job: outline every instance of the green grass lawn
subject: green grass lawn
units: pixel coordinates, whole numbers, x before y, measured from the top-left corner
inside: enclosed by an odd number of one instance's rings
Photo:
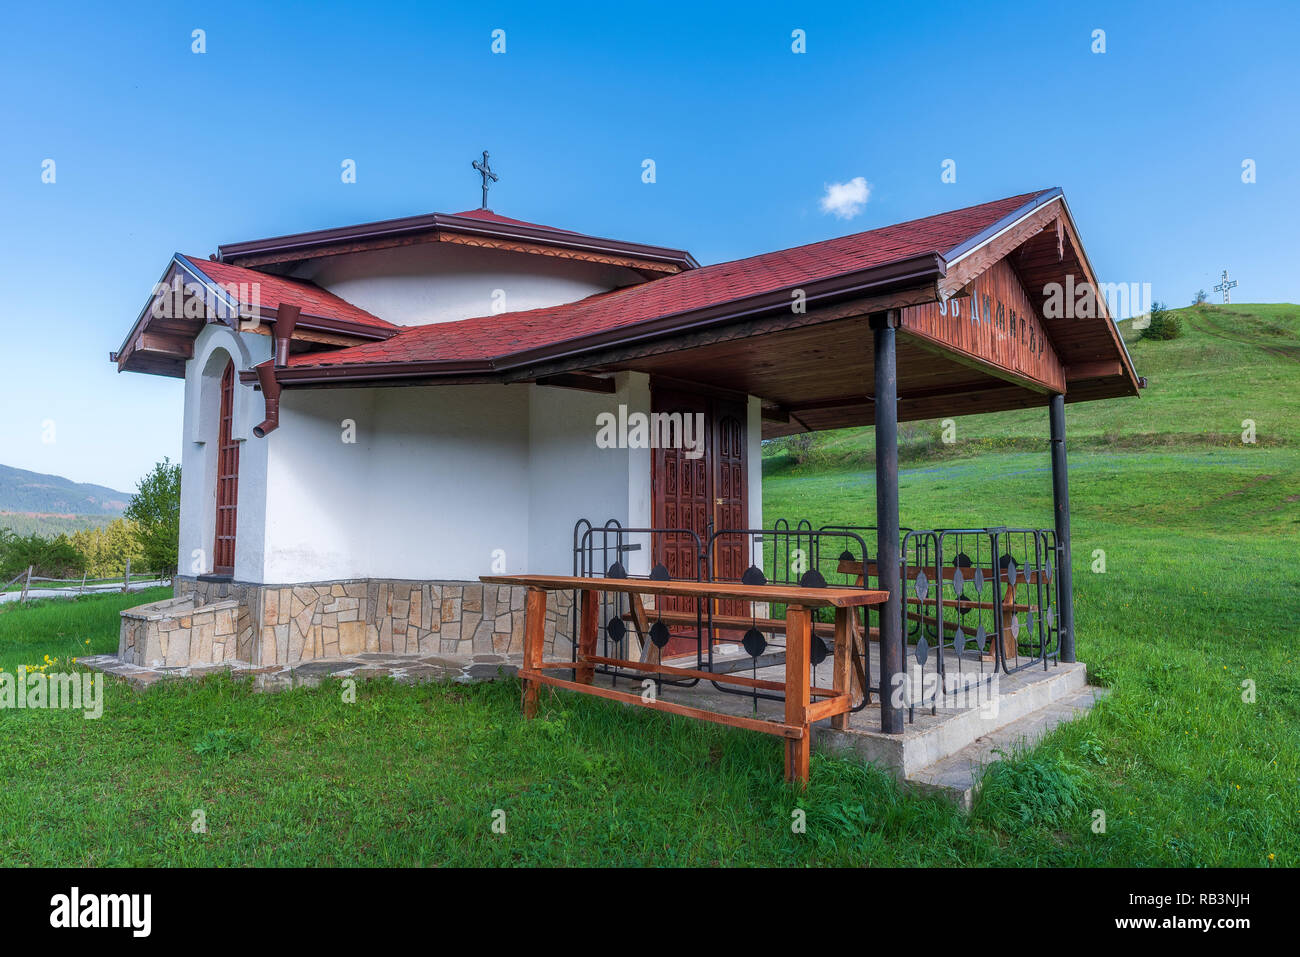
[[[1032,750],[996,765],[972,814],[906,792],[875,769],[814,754],[811,787],[802,795],[780,782],[781,746],[775,739],[567,695],[543,696],[543,721],[521,721],[516,681],[474,686],[361,684],[351,704],[339,684],[263,695],[227,678],[161,684],[142,694],[111,681],[101,720],[67,712],[0,711],[0,864],[77,865],[415,864],[1172,865],[1295,866],[1300,860],[1300,691],[1296,683],[1300,602],[1300,449],[1296,443],[1296,308],[1246,306],[1225,340],[1217,332],[1226,311],[1199,314],[1181,341],[1132,344],[1136,362],[1153,383],[1142,399],[1069,407],[1078,654],[1112,694],[1085,718],[1059,729]],[[1051,497],[1044,411],[959,419],[959,444],[930,458],[913,452],[901,478],[902,522],[917,527],[1049,522]],[[875,491],[858,433],[823,436],[833,453],[798,466],[783,452],[771,456],[764,481],[766,515],[871,525]],[[158,597],[150,592],[0,607],[0,669],[116,649],[117,610]],[[1239,422],[1256,419],[1261,443],[1241,445]],[[791,832],[793,810],[806,811],[807,833]],[[191,831],[194,811],[205,813],[207,833]],[[1091,571],[1097,549],[1105,551],[1106,573]],[[491,829],[495,811],[504,811],[505,834]],[[1091,828],[1097,810],[1107,817],[1104,834]],[[1254,684],[1254,703],[1242,701],[1245,680]]]

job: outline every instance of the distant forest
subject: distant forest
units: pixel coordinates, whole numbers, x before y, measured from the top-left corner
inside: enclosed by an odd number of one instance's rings
[[[56,476],[46,476],[0,466],[0,586],[31,568],[35,577],[70,579],[83,576],[98,578],[121,575],[130,560],[133,569],[171,575],[176,570],[179,523],[180,468],[165,459],[143,478],[135,495],[127,495],[97,486],[78,485]],[[12,508],[6,499],[24,501],[39,499],[55,507],[86,499],[103,507],[120,505],[117,515],[33,514]]]
[[[48,538],[55,537],[61,534],[70,535],[76,532],[96,528],[102,528],[121,516],[107,515],[38,515],[0,511],[0,528],[5,528],[20,536],[37,535]]]

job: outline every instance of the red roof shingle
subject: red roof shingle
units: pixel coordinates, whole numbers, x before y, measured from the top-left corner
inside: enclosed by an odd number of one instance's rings
[[[1043,194],[1039,191],[798,247],[691,270],[552,307],[478,317],[458,321],[405,328],[384,342],[369,343],[335,351],[302,354],[290,357],[291,369],[413,362],[488,360],[636,325],[635,324],[889,264],[929,253],[946,254]]]
[[[403,328],[370,313],[311,283],[277,276],[246,268],[186,255],[185,260],[195,269],[230,292],[241,291],[240,300],[254,298],[241,292],[256,286],[257,304],[266,309],[277,309],[283,302],[299,306],[303,315],[346,322],[379,330],[398,330]],[[242,301],[241,306],[251,307],[256,304]]]
[[[452,214],[456,217],[474,219],[500,224],[524,227],[572,236],[579,236],[584,234],[547,225],[528,222],[502,216],[488,209],[479,208]]]

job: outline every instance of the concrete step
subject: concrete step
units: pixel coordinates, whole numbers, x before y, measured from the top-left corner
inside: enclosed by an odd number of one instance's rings
[[[1035,744],[1056,727],[1086,714],[1109,690],[1085,686],[982,736],[949,756],[907,775],[904,780],[925,792],[940,794],[967,811],[971,807],[985,770],[992,762]]]
[[[1031,669],[1008,676],[1000,676],[995,690],[989,695],[982,684],[963,703],[951,702],[952,707],[939,707],[936,714],[918,706],[901,734],[880,733],[877,706],[855,716],[848,731],[835,731],[825,722],[815,726],[814,748],[831,752],[847,752],[893,771],[900,780],[907,780],[920,771],[954,755],[967,746],[1005,726],[1026,718],[1087,687],[1085,663],[1053,665],[1045,670]]]

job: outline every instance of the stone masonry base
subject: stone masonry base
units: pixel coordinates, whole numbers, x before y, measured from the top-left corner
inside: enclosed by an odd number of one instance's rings
[[[124,662],[147,668],[189,667],[238,661],[257,667],[292,666],[308,660],[363,654],[471,656],[477,654],[513,655],[522,654],[525,588],[468,582],[377,579],[273,585],[177,578],[174,598],[122,611],[118,658]],[[549,596],[546,635],[547,652],[567,656],[571,651],[572,594],[554,592]]]

